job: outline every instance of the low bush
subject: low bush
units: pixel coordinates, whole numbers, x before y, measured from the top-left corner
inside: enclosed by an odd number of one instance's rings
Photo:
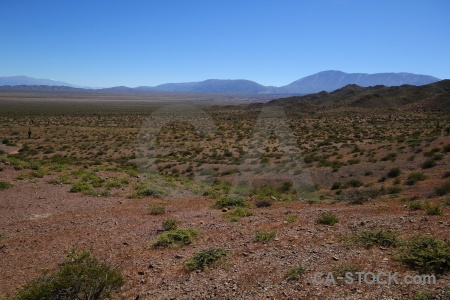
[[[442,196],[447,194],[450,193],[450,181],[447,181],[435,189],[435,191],[438,196]]]
[[[196,237],[200,235],[200,231],[190,228],[185,229],[181,228],[173,230],[162,233],[158,236],[153,244],[154,247],[161,248],[165,248],[170,247],[187,245],[193,242]]]
[[[442,206],[438,204],[434,204],[430,203],[427,202],[424,207],[427,215],[441,215],[442,213]]]
[[[427,178],[426,175],[421,172],[413,172],[408,175],[408,176],[405,183],[408,185],[414,185],[416,182],[425,180]]]
[[[424,169],[426,169],[434,167],[436,165],[436,161],[432,159],[429,159],[427,160],[420,166]]]
[[[0,191],[3,190],[5,190],[13,186],[12,185],[12,184],[8,182],[2,181],[0,181]]]
[[[413,201],[408,204],[409,211],[410,210],[420,210],[424,207],[422,207],[422,203],[421,202],[416,200],[417,201]]]
[[[289,281],[298,280],[303,276],[306,271],[306,269],[302,266],[297,266],[299,267],[289,268],[285,273],[285,279]]]
[[[259,230],[260,231],[258,231],[254,233],[254,237],[255,241],[260,242],[267,242],[272,239],[276,237],[276,232],[267,232]]]
[[[338,223],[338,219],[334,214],[330,212],[325,212],[327,213],[321,213],[317,219],[316,222],[319,224],[323,224],[332,226]]]
[[[176,230],[178,227],[179,222],[177,220],[173,219],[167,219],[162,222],[162,227],[164,231],[167,231]]]
[[[246,197],[239,195],[230,195],[226,196],[223,196],[221,197],[217,200],[216,201],[214,206],[217,208],[233,207],[236,206],[240,207],[245,206],[246,198]]]
[[[241,217],[246,217],[251,216],[253,215],[252,211],[246,208],[240,207],[235,207],[235,208],[231,210],[224,215],[227,219],[227,220],[231,222],[235,222],[239,221]]]
[[[161,198],[165,196],[167,196],[168,193],[164,190],[160,188],[153,186],[143,185],[139,185],[135,187],[134,191],[131,195],[131,198],[137,198],[148,197]]]
[[[361,181],[356,179],[353,179],[345,183],[346,186],[353,187],[361,187],[363,185],[363,181],[362,183]]]
[[[386,231],[382,230],[372,230],[362,231],[356,235],[351,238],[356,243],[363,246],[368,249],[372,248],[373,246],[394,247],[398,246],[400,241],[399,240],[394,232]]]
[[[215,264],[228,254],[228,249],[216,248],[211,248],[209,249],[200,251],[185,261],[185,265],[189,271],[199,270],[203,271],[208,268]]]
[[[270,207],[272,205],[271,201],[267,200],[258,200],[257,202],[256,200],[255,206],[259,208],[266,207]]]
[[[74,247],[71,252],[67,255],[67,261],[62,264],[57,271],[45,274],[38,278],[30,282],[17,293],[12,299],[34,300],[37,299],[43,300],[64,299],[109,299],[110,295],[117,290],[123,285],[124,281],[123,277],[118,269],[114,268],[109,265],[94,258],[89,251],[84,251],[78,252]]]
[[[78,182],[74,184],[73,184],[70,190],[70,192],[75,193],[82,193],[88,195],[93,195],[94,193],[94,191],[90,184],[83,182]]]
[[[331,188],[331,190],[341,189],[340,188],[342,187],[342,183],[338,181],[339,182],[334,182]]]
[[[447,273],[450,269],[450,240],[440,240],[426,236],[418,236],[405,243],[398,253],[397,259],[406,266],[423,274],[442,274]]]
[[[294,215],[288,215],[284,217],[284,221],[290,222],[293,223],[298,221],[298,218]]]
[[[391,178],[395,178],[399,176],[400,176],[401,172],[402,171],[398,168],[392,168],[387,174],[388,177]]]
[[[166,210],[166,206],[163,204],[149,204],[148,206],[148,210],[150,215],[161,215],[165,214]]]

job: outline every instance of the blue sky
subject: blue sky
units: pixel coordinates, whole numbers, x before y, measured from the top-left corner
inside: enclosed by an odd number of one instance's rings
[[[39,78],[50,78],[79,85],[104,87],[122,85],[130,86],[153,85],[170,82],[185,82],[209,79],[249,79],[265,85],[281,86],[308,75],[325,70],[372,73],[383,72],[409,72],[436,76],[441,79],[450,78],[450,1],[444,0],[403,1],[399,0],[318,0],[314,1],[288,0],[165,0],[131,1],[1,0],[0,21],[0,76],[26,75]]]

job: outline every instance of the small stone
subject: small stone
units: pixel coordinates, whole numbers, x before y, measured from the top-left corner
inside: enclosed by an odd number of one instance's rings
[[[146,274],[142,271],[138,271],[138,273],[137,271],[138,275],[142,275]]]
[[[331,257],[334,259],[332,260],[338,261],[340,259],[336,256]]]
[[[176,259],[181,259],[185,257],[183,256],[178,254],[176,255],[175,256]]]
[[[241,254],[245,257],[249,256],[249,253],[245,252],[244,252]]]

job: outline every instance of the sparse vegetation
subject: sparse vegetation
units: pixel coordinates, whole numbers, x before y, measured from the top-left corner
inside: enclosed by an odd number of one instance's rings
[[[329,225],[332,226],[338,223],[338,218],[331,212],[325,212],[320,214],[316,221],[319,224]]]
[[[200,235],[200,231],[195,229],[189,228],[181,228],[169,231],[163,233],[158,236],[152,246],[159,248],[163,248],[181,246],[187,245],[192,243],[196,237]]]
[[[256,200],[255,206],[259,208],[268,207],[272,205],[271,201],[267,200],[258,200],[257,202]]]
[[[185,265],[189,271],[199,270],[203,271],[208,268],[215,264],[219,261],[226,256],[229,251],[227,249],[219,248],[208,248],[210,249],[200,251],[185,261]]]
[[[226,213],[225,216],[229,222],[236,222],[240,220],[241,217],[248,217],[253,215],[252,211],[246,208],[240,207],[236,207]]]
[[[415,211],[416,210],[420,210],[424,207],[422,207],[422,203],[420,201],[416,200],[414,201],[413,201],[408,204],[408,208],[411,210]]]
[[[223,196],[216,200],[215,207],[220,208],[226,208],[230,207],[239,206],[237,207],[245,206],[246,198],[246,197],[239,195],[230,195],[228,196]]]
[[[289,268],[285,273],[285,279],[289,281],[299,280],[304,274],[305,274],[306,270],[303,266],[299,266],[297,267]]]
[[[414,185],[416,182],[425,180],[428,177],[421,172],[413,172],[408,175],[408,176],[405,183],[408,185]]]
[[[8,182],[2,181],[0,181],[0,191],[8,189],[8,188],[12,187],[12,184]]]
[[[44,274],[40,277],[30,282],[23,288],[11,299],[30,300],[40,299],[44,300],[61,299],[108,299],[111,294],[116,291],[123,285],[124,281],[123,277],[118,269],[98,260],[88,251],[84,250],[79,252],[74,247],[71,252],[67,255],[67,260],[54,272]]]
[[[267,232],[260,230],[254,233],[254,238],[256,242],[267,242],[276,237],[276,232]]]
[[[358,244],[363,246],[368,249],[374,246],[391,247],[395,247],[399,245],[400,241],[394,232],[386,231],[382,230],[370,230],[362,231],[357,234],[350,239]]]
[[[433,167],[436,166],[436,161],[433,159],[428,159],[421,165],[422,169],[428,169]]]
[[[148,210],[150,215],[161,215],[165,214],[166,210],[166,206],[163,204],[149,204],[148,206]]]
[[[200,250],[230,242],[233,248],[233,261],[246,262],[216,276],[214,271],[190,275],[211,277],[211,285],[221,292],[222,278],[243,278],[252,293],[262,277],[268,282],[275,280],[302,280],[304,266],[285,270],[302,262],[293,258],[303,245],[313,252],[323,244],[328,249],[343,245],[326,239],[332,236],[344,236],[350,232],[358,232],[352,246],[344,247],[348,254],[330,253],[307,268],[332,272],[374,270],[374,262],[406,249],[399,237],[407,238],[414,232],[445,237],[450,191],[445,185],[450,175],[448,164],[448,135],[436,128],[437,119],[443,127],[450,124],[449,116],[440,112],[411,106],[418,96],[413,93],[404,96],[401,87],[384,87],[380,93],[382,99],[389,88],[399,94],[390,100],[394,109],[359,107],[359,101],[349,110],[336,99],[330,102],[305,101],[308,105],[299,109],[299,102],[286,99],[285,113],[295,138],[292,144],[284,145],[276,132],[267,140],[253,138],[253,134],[262,105],[236,106],[227,99],[227,106],[201,107],[211,118],[217,130],[204,134],[194,116],[191,124],[176,119],[163,126],[157,136],[157,143],[141,151],[135,144],[152,136],[139,136],[148,117],[159,105],[150,104],[151,95],[132,95],[139,101],[114,101],[126,95],[109,94],[115,105],[96,105],[94,94],[81,104],[51,106],[41,102],[39,106],[23,98],[19,102],[28,104],[22,108],[4,101],[0,107],[0,136],[7,138],[12,148],[1,145],[7,151],[21,150],[15,155],[0,151],[0,179],[14,183],[14,187],[0,193],[8,199],[3,228],[8,237],[0,242],[0,256],[16,253],[7,263],[7,268],[27,269],[28,260],[18,261],[22,257],[31,257],[34,249],[46,251],[55,243],[48,243],[47,236],[62,244],[76,237],[82,244],[91,243],[100,254],[110,256],[118,264],[123,264],[131,283],[120,297],[137,297],[140,281],[153,294],[144,297],[156,297],[160,285],[152,285],[152,276],[163,270],[164,281],[173,283],[173,296],[179,297],[180,291],[196,289],[195,283],[176,280],[185,259],[192,260],[193,271],[206,270],[220,264],[207,264],[211,257]],[[150,244],[159,249],[137,247],[139,243],[126,228],[141,228],[142,234],[153,237]],[[64,194],[69,190],[77,194],[68,194],[71,212],[80,209],[72,221],[64,218]],[[24,279],[10,277],[0,282],[1,287],[13,291]],[[412,287],[391,286],[392,298],[408,297],[403,292],[412,293]],[[314,218],[331,209],[335,218],[324,218],[324,223],[335,227],[320,227]],[[16,247],[20,240],[36,243],[37,247]],[[186,224],[200,224],[205,236],[198,239],[200,233]],[[300,290],[290,293],[286,297],[308,298]],[[112,236],[115,251],[108,254],[107,239]],[[32,139],[25,136],[32,118],[34,122]],[[394,104],[407,98],[408,105],[397,110]],[[147,259],[132,264],[133,256],[143,254]],[[263,264],[270,260],[270,266],[286,266],[272,271]],[[148,157],[156,160],[147,166],[139,161]],[[297,146],[305,160],[294,158]],[[273,295],[280,295],[281,286],[274,285]],[[24,199],[13,201],[24,188]],[[10,203],[16,207],[13,215],[8,215]],[[248,245],[248,239],[268,243]],[[314,238],[316,230],[323,231],[324,237]],[[192,202],[177,199],[185,196],[194,198]],[[355,90],[349,102],[361,96]],[[49,259],[55,259],[55,251],[49,250]],[[381,266],[394,267],[390,259]],[[351,264],[343,262],[349,257],[356,258]],[[436,288],[442,297],[442,281]],[[372,290],[362,289],[373,299]],[[304,189],[297,184],[309,180]],[[275,254],[264,258],[267,249]],[[95,236],[83,237],[94,229]],[[369,252],[353,245],[370,248]],[[423,168],[425,160],[432,166]],[[110,195],[109,200],[96,197]],[[267,170],[274,167],[273,177]],[[256,237],[256,229],[264,230]],[[57,234],[64,227],[65,235]],[[370,262],[363,257],[370,253]],[[28,233],[36,234],[30,241]],[[160,94],[158,102],[167,96]],[[183,249],[164,249],[177,246]],[[336,224],[337,216],[342,225]]]
[[[401,172],[400,168],[392,168],[387,174],[388,177],[390,178],[394,178],[398,177],[401,173]]]
[[[424,207],[427,215],[441,215],[442,213],[442,206],[438,204],[434,204],[427,202]]]
[[[399,261],[410,268],[418,271],[423,274],[442,274],[448,272],[450,268],[450,240],[445,240],[445,241],[426,236],[418,236],[406,242],[399,253],[398,258]]]
[[[435,191],[438,196],[442,196],[447,194],[450,193],[450,181],[447,181],[435,189]]]
[[[179,222],[177,220],[173,219],[167,219],[162,222],[162,226],[163,230],[167,231],[176,230],[178,227]]]

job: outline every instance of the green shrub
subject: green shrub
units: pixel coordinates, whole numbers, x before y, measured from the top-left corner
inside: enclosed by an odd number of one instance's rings
[[[272,205],[271,201],[267,200],[258,200],[257,202],[256,200],[255,206],[259,208],[266,207],[270,207]]]
[[[70,192],[75,193],[82,193],[88,195],[93,195],[94,193],[94,191],[90,184],[83,182],[78,182],[74,184],[73,184],[70,190]]]
[[[401,192],[403,190],[400,187],[396,186],[390,186],[392,187],[388,187],[386,191],[387,194],[397,194]]]
[[[355,179],[353,179],[347,182],[346,183],[345,185],[351,187],[360,187],[364,184],[359,180]]]
[[[330,212],[325,212],[327,213],[321,213],[317,219],[316,222],[319,224],[323,224],[332,226],[338,223],[338,219],[334,214]]]
[[[285,273],[285,279],[289,281],[298,280],[303,276],[306,271],[306,269],[302,266],[297,266],[299,267],[289,268]]]
[[[412,269],[424,274],[442,274],[448,272],[450,269],[450,240],[439,240],[426,236],[417,236],[406,243],[401,249],[397,258],[400,262]]]
[[[218,208],[232,207],[235,206],[245,206],[246,197],[239,195],[230,195],[221,197],[218,200],[217,199],[214,206]]]
[[[158,236],[153,244],[154,247],[163,248],[178,246],[188,245],[188,244],[192,243],[195,238],[200,235],[200,231],[190,228],[185,229],[181,228],[173,230],[162,233]]]
[[[434,167],[436,164],[435,160],[431,159],[426,160],[421,166],[424,169],[426,169]]]
[[[166,212],[166,208],[164,204],[149,204],[148,206],[148,210],[150,215],[161,215],[165,213]]]
[[[397,153],[390,153],[380,159],[383,161],[387,161],[388,160],[395,161],[396,157],[397,157]]]
[[[167,219],[162,222],[162,226],[163,230],[167,231],[176,230],[178,227],[179,222],[177,220],[173,219]]]
[[[135,187],[135,189],[131,196],[133,198],[152,197],[157,198],[161,198],[165,196],[167,196],[168,193],[164,190],[160,188],[154,186],[150,186],[143,184]]]
[[[448,194],[450,191],[450,181],[447,181],[440,186],[435,189],[435,191],[438,196],[442,196]]]
[[[226,213],[225,216],[229,222],[236,222],[240,220],[240,217],[246,217],[251,216],[253,215],[252,211],[246,208],[240,207],[235,207],[235,208]]]
[[[418,290],[414,292],[416,293],[415,294],[413,299],[412,297],[412,300],[431,300],[435,299],[431,293],[427,291]]]
[[[442,209],[441,205],[437,204],[428,203],[428,201],[425,205],[425,210],[427,215],[441,215],[442,213]]]
[[[444,201],[444,205],[449,206],[450,206],[450,197],[446,198]]]
[[[298,221],[298,218],[296,216],[292,215],[288,215],[284,217],[284,221],[285,221],[293,223]]]
[[[99,261],[95,258],[87,251],[78,252],[74,247],[71,252],[67,255],[67,261],[62,264],[56,272],[45,274],[38,278],[28,283],[25,287],[21,289],[13,299],[34,300],[38,299],[43,300],[66,299],[81,299],[85,300],[92,299],[109,299],[110,294],[119,289],[124,284],[124,280],[119,270]]]
[[[382,230],[372,230],[362,231],[353,237],[352,240],[368,249],[369,249],[376,245],[386,247],[395,247],[399,244],[399,240],[394,232],[386,231]]]
[[[338,181],[339,182],[334,182],[331,188],[331,190],[333,190],[340,189],[342,185],[342,183]]]
[[[204,271],[205,269],[210,267],[227,255],[228,251],[227,249],[217,248],[211,248],[209,249],[200,251],[185,261],[186,268],[190,271],[199,270]]]
[[[254,233],[254,237],[255,241],[260,242],[267,242],[272,239],[276,237],[276,232],[267,232],[259,230],[260,231],[258,231]]]
[[[5,190],[13,186],[11,183],[3,181],[0,181],[0,191],[3,190]]]
[[[401,170],[398,168],[393,168],[388,172],[387,176],[390,178],[394,178],[398,177],[401,173]]]
[[[408,207],[409,209],[415,211],[413,210],[418,210],[422,209],[422,205],[421,202],[416,200],[417,201],[410,202],[408,205]]]
[[[450,152],[450,144],[448,144],[443,147],[443,152]]]
[[[405,183],[408,185],[414,185],[416,182],[425,180],[428,177],[421,172],[413,172],[408,175],[408,176]]]

